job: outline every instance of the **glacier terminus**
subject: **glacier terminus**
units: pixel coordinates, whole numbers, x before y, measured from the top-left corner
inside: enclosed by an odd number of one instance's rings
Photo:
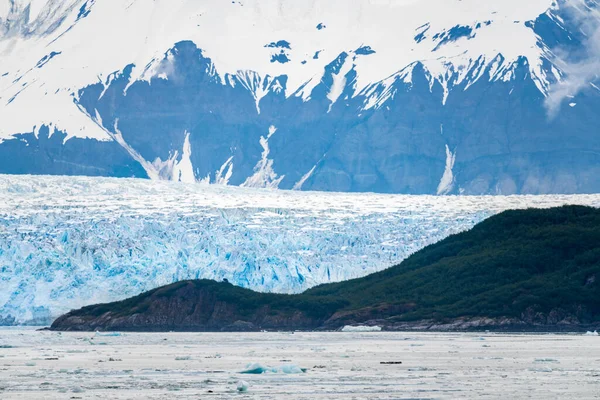
[[[0,175],[0,321],[4,324],[26,323],[45,324],[64,312],[86,305],[119,300],[159,286],[186,279],[209,278],[261,291],[295,293],[319,284],[356,278],[387,268],[426,246],[450,235],[470,228],[485,218],[504,210],[572,204],[600,206],[600,195],[504,196],[428,196],[288,191],[135,179]]]

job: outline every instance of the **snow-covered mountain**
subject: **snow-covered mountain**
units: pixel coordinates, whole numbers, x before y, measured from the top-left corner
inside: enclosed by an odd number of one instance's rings
[[[469,228],[489,216],[508,209],[576,204],[600,206],[600,195],[502,196],[417,196],[353,193],[298,192],[126,179],[79,177],[29,177],[0,175],[0,324],[19,322],[47,323],[60,314],[85,305],[118,300],[176,281],[199,278],[230,281],[236,285],[269,292],[298,292],[319,284],[356,278],[391,266],[427,245]]]
[[[0,3],[0,172],[144,177],[154,179],[290,189],[445,194],[579,193],[600,191],[600,79],[600,29],[598,5],[595,0],[302,0],[11,0]]]

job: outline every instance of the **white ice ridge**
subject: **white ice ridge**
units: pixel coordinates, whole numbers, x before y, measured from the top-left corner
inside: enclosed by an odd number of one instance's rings
[[[600,206],[600,195],[513,196],[505,197],[416,196],[285,191],[144,180],[107,178],[14,176],[0,175],[0,321],[9,314],[22,321],[50,314],[55,315],[85,305],[122,299],[177,280],[203,278],[219,280],[227,279],[234,284],[262,291],[298,292],[318,284],[355,278],[392,266],[427,245],[471,227],[488,216],[509,209],[577,204]]]
[[[89,137],[110,141],[109,136],[73,103],[79,89],[100,81],[105,85],[129,64],[135,64],[130,82],[155,76],[168,80],[170,72],[157,67],[165,53],[179,41],[192,39],[214,63],[213,73],[218,75],[224,84],[231,84],[226,77],[238,76],[244,86],[253,93],[257,106],[269,87],[270,77],[287,76],[286,95],[291,95],[308,82],[319,82],[326,66],[344,52],[349,53],[368,45],[375,53],[353,57],[346,64],[356,69],[356,93],[401,71],[401,79],[410,79],[410,66],[419,61],[429,70],[432,82],[439,81],[448,94],[450,82],[461,82],[473,71],[479,71],[473,79],[481,78],[485,66],[493,65],[495,73],[489,79],[510,79],[512,65],[522,56],[527,58],[533,79],[544,92],[549,82],[541,65],[547,49],[533,31],[525,22],[535,19],[554,5],[553,0],[356,0],[350,3],[346,0],[248,0],[231,2],[219,0],[140,0],[127,2],[82,0],[16,0],[0,2],[0,140],[47,125],[67,132],[68,136]],[[268,44],[286,41],[288,62],[272,62],[273,50]],[[443,42],[443,36],[456,27],[467,27],[474,30],[469,36]],[[338,74],[329,97],[334,102],[341,92],[344,75]],[[369,99],[368,107],[378,103],[377,99]],[[423,32],[423,37],[417,41],[414,36]]]

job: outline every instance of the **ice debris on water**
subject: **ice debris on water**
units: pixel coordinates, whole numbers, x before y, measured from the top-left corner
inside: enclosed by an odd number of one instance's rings
[[[344,332],[378,332],[382,330],[382,328],[378,326],[352,326],[348,325],[343,327],[341,331]]]
[[[596,331],[591,332],[593,331],[587,331],[585,335],[590,336],[599,336],[598,332],[595,330]]]
[[[278,367],[271,367],[265,366],[259,363],[251,363],[246,366],[246,369],[240,372],[242,374],[259,374],[270,373],[295,374],[299,374],[304,373],[308,370],[305,368],[301,368],[294,364],[284,364]]]
[[[553,372],[553,369],[549,367],[540,367],[538,368],[530,368],[530,371],[535,372],[540,372],[549,373]]]
[[[238,392],[247,392],[249,386],[248,382],[242,380],[238,382],[237,387]]]
[[[122,336],[122,333],[118,332],[102,332],[96,331],[95,334],[96,336],[105,337],[118,337]]]

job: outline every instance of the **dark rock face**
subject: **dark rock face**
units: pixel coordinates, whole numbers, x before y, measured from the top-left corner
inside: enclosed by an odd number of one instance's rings
[[[223,85],[215,74],[211,63],[192,42],[180,42],[171,52],[175,58],[177,80],[154,79],[133,84],[123,93],[128,81],[127,68],[121,79],[116,79],[99,100],[98,95],[103,89],[101,84],[82,89],[79,100],[91,116],[98,112],[106,129],[113,130],[116,121],[125,140],[147,160],[168,159],[173,149],[182,149],[186,132],[190,133],[191,159],[197,180],[214,174],[232,156],[233,172],[229,184],[240,185],[251,175],[263,151],[259,141],[273,125],[278,129],[268,143],[274,171],[283,178],[278,187],[291,190],[314,167],[301,187],[306,190],[427,194],[445,193],[492,194],[590,193],[600,191],[600,140],[595,127],[600,121],[600,115],[592,110],[600,109],[600,93],[591,88],[572,101],[582,104],[578,109],[565,108],[555,119],[548,119],[543,96],[530,76],[528,62],[524,57],[515,66],[514,78],[508,82],[480,79],[467,88],[467,82],[452,88],[445,105],[443,89],[438,83],[431,86],[427,70],[420,64],[414,65],[411,84],[398,79],[393,85],[394,96],[383,107],[360,111],[367,98],[353,93],[354,70],[348,71],[346,88],[339,101],[330,107],[326,89],[348,55],[344,53],[327,67],[323,80],[315,87],[309,102],[293,96],[285,99],[282,91],[275,91],[273,82],[267,96],[261,100],[259,115],[251,94],[237,77],[227,76],[234,86]],[[439,187],[451,156],[453,179],[446,188]],[[274,79],[285,88],[285,76]],[[163,104],[166,97],[174,100],[168,104]]]
[[[65,141],[66,134],[58,131],[51,132],[47,127],[42,127],[37,137],[33,133],[18,135],[13,139],[0,143],[0,172],[8,174],[43,174],[129,177],[148,178],[146,172],[138,162],[132,159],[128,153],[114,141],[101,141],[75,138]]]
[[[212,289],[213,285],[203,286],[191,281],[172,285],[176,287],[173,291],[167,286],[168,294],[154,291],[140,303],[134,303],[134,312],[127,308],[124,314],[109,308],[99,311],[93,307],[87,309],[94,309],[91,314],[76,311],[60,317],[52,325],[52,330],[103,331],[256,331],[260,329],[316,329],[322,321],[313,319],[300,312],[294,312],[284,315],[272,311],[269,306],[260,307],[251,313],[245,313],[233,302],[219,299]],[[221,285],[232,286],[223,282]]]

